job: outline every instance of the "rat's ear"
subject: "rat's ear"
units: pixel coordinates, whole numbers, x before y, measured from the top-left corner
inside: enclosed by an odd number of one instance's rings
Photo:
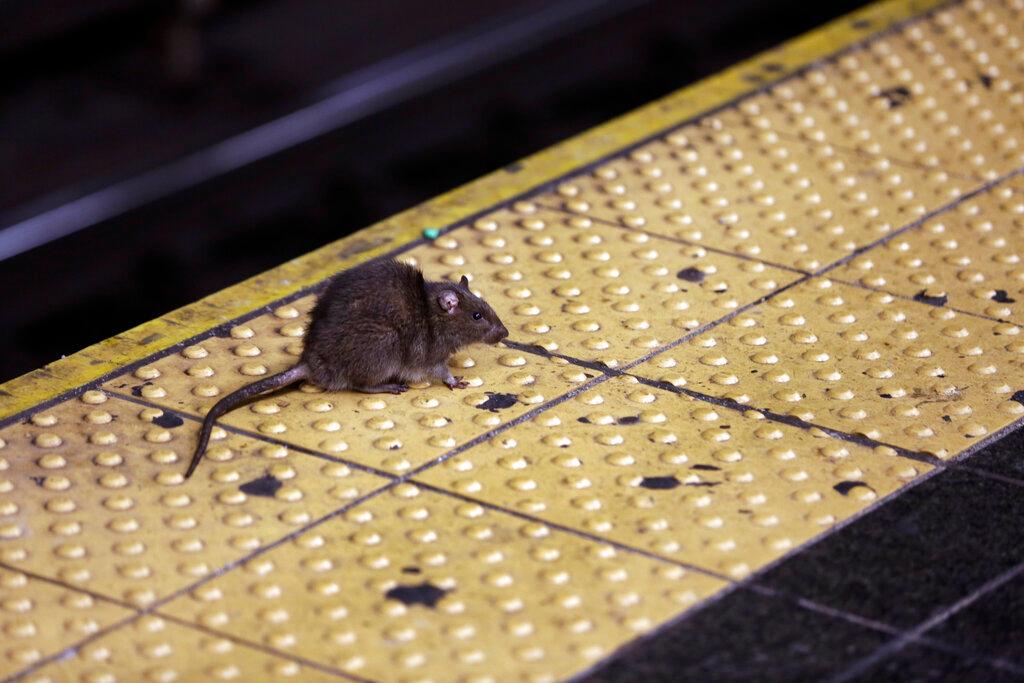
[[[453,290],[442,290],[438,296],[438,303],[442,310],[451,315],[458,311],[459,303],[458,295]]]
[[[462,286],[468,289],[469,285],[469,281],[466,275],[462,275],[460,282],[461,286]]]

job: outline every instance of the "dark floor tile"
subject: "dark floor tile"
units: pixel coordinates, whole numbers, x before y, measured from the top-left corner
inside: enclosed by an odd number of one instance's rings
[[[1018,428],[997,441],[989,445],[963,461],[965,464],[1009,477],[1024,480],[1024,428]]]
[[[1023,681],[1024,677],[1011,672],[993,667],[982,661],[968,659],[920,645],[910,645],[881,661],[854,678],[850,679],[851,683],[880,683],[885,682],[914,683],[955,681],[959,683],[1006,683]]]
[[[845,528],[785,561],[760,579],[760,583],[831,606],[902,628],[915,626],[992,579],[1024,560],[1024,488],[960,471],[946,471],[918,485]]]
[[[634,682],[688,681],[813,681],[842,670],[875,650],[889,640],[890,636],[843,621],[795,607],[791,603],[748,590],[738,589],[684,620],[626,648],[583,680],[589,683],[624,681]]]
[[[927,632],[925,636],[955,644],[960,648],[1012,661],[1024,667],[1024,575],[1018,575],[1015,579],[994,590],[952,616],[935,628]]]

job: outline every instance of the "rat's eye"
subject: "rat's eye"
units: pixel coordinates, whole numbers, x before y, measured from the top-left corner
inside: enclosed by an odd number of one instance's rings
[[[480,320],[482,317],[482,313],[478,311],[479,312],[474,312],[471,317],[475,320]]]

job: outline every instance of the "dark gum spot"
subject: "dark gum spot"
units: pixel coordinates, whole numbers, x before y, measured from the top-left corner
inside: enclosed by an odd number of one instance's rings
[[[860,487],[870,488],[868,485],[862,482],[854,481],[843,481],[833,486],[836,491],[845,496],[849,494],[849,492],[855,488]]]
[[[273,497],[279,489],[283,486],[282,482],[271,475],[264,475],[264,476],[241,485],[239,488],[244,494],[265,497]]]
[[[165,428],[174,428],[182,425],[184,421],[181,417],[173,413],[165,412],[161,415],[153,419],[152,423]]]
[[[390,599],[397,600],[408,606],[419,604],[429,608],[434,608],[437,604],[448,592],[428,582],[413,586],[397,586],[386,592],[385,596]]]
[[[644,477],[640,483],[640,486],[648,489],[659,490],[667,490],[674,489],[682,484],[675,476],[664,476]]]

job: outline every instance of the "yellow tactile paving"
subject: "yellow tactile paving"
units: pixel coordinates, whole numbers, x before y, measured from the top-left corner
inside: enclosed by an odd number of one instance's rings
[[[638,358],[797,279],[800,274],[731,256],[714,254],[698,247],[653,238],[642,231],[629,231],[525,202],[477,220],[471,227],[410,251],[408,255],[428,271],[439,269],[453,277],[469,272],[503,316],[514,340],[615,367]]]
[[[180,419],[163,420],[162,411],[107,397],[95,390],[76,399],[36,413],[27,423],[15,424],[0,431],[0,562],[143,607],[184,587],[298,528],[387,483],[387,479],[356,471],[344,465],[304,455],[290,454],[286,448],[234,435],[212,447],[202,475],[183,483],[182,468],[194,445],[196,425]]]
[[[502,440],[477,447],[419,476],[419,480],[459,493],[726,574],[741,578],[931,468],[927,465],[774,422],[645,386],[632,378],[616,378],[503,433]]]
[[[343,682],[350,679],[246,646],[222,637],[203,633],[156,616],[145,616],[120,629],[106,634],[76,651],[70,656],[44,666],[22,679],[26,683],[94,683],[98,681],[132,683],[162,683],[170,681],[219,683],[226,681],[280,681]]]
[[[1024,382],[1024,339],[1018,326],[960,314],[953,311],[823,279],[810,280],[634,369],[637,374],[770,410],[852,434],[861,434],[896,446],[948,457],[1024,414],[1024,405],[1011,398]]]
[[[976,184],[946,174],[893,165],[891,159],[841,151],[824,142],[799,140],[782,136],[769,117],[762,115],[761,97],[741,105],[742,111],[728,110],[682,128],[627,155],[602,165],[586,176],[569,179],[558,187],[556,205],[565,211],[677,238],[807,271],[815,271],[943,205]],[[543,196],[538,202],[553,201]]]
[[[849,265],[834,273],[835,277],[902,295],[936,302],[944,301],[951,307],[1001,320],[1024,321],[1021,308],[1024,303],[1024,266],[1021,262],[1024,249],[1024,181],[1013,179],[960,205],[951,211],[925,222],[920,229],[907,232],[883,246],[854,259]]]
[[[2,416],[48,401],[0,429],[0,676],[42,681],[209,680],[543,681],[565,679],[667,620],[927,473],[930,466],[885,444],[950,458],[1024,413],[1018,241],[1024,156],[1024,1],[957,3],[819,63],[860,36],[936,6],[936,2],[885,2],[718,77],[362,233],[0,387]],[[431,278],[467,276],[503,316],[515,341],[582,360],[579,364],[509,347],[471,347],[452,361],[471,388],[419,387],[397,398],[292,388],[225,416],[197,476],[181,479],[202,416],[223,393],[293,363],[299,354],[312,295],[290,300],[335,270],[407,245],[400,257],[420,265]],[[648,383],[668,382],[771,413],[741,412]],[[814,63],[808,70],[756,94],[749,84]],[[479,215],[431,243],[413,242],[425,227],[449,226]],[[608,378],[596,362],[637,375]],[[602,155],[642,140],[642,145],[600,161]],[[102,375],[101,387],[68,394]],[[500,207],[531,187],[539,192]]]
[[[275,394],[225,416],[220,423],[399,475],[438,457],[455,447],[589,380],[595,373],[501,347],[474,346],[461,352],[453,361],[453,372],[471,383],[468,389],[453,391],[442,385],[420,385],[403,395],[369,395],[350,392],[326,393],[310,385]],[[295,363],[300,353],[304,323],[314,297],[308,297],[233,327],[225,337],[210,337],[126,375],[113,378],[104,385],[110,391],[134,395],[152,403],[202,417],[218,397],[267,374],[280,371]],[[194,447],[195,424],[183,430],[187,450]],[[216,445],[227,433],[221,429],[214,432],[211,443]],[[202,466],[196,476],[205,477],[208,469]],[[489,282],[483,291],[497,286]]]
[[[0,676],[7,676],[77,643],[84,638],[133,614],[131,610],[94,598],[85,593],[28,576],[21,572],[0,568],[0,663]]]
[[[836,61],[774,88],[762,113],[781,129],[799,133],[800,137],[872,154],[880,154],[927,168],[967,177],[991,180],[1024,164],[1024,94],[1019,91],[1017,64],[1008,63],[1006,47],[1018,44],[1024,33],[1024,15],[1019,8],[1011,11],[1012,17],[995,19],[996,12],[980,12],[993,18],[993,24],[986,24],[968,7],[962,5],[938,12],[933,19],[916,22],[895,34],[870,42],[866,48],[840,56]],[[999,3],[971,3],[996,9]]]
[[[589,541],[504,513],[404,484],[329,522],[164,606],[161,611],[370,679],[394,681],[555,681],[590,664],[625,640],[645,632],[723,586],[723,581]]]

